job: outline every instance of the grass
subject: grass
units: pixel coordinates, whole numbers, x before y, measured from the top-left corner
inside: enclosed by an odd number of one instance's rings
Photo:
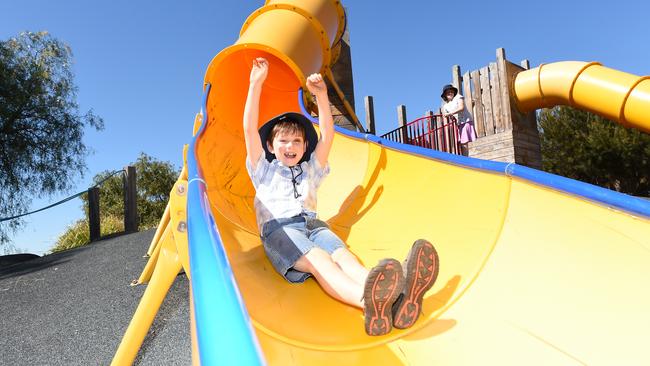
[[[51,249],[52,253],[71,249],[86,245],[90,242],[89,224],[87,219],[82,219],[71,224],[61,236],[57,240],[55,244]],[[101,236],[103,236],[124,231],[124,223],[122,217],[109,216],[101,217]]]

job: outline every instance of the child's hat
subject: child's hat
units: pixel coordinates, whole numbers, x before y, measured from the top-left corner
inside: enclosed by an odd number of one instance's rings
[[[450,84],[448,84],[444,86],[442,90],[441,97],[444,101],[445,97],[444,98],[445,94],[448,90],[453,90],[456,96],[457,93],[458,95],[458,89],[452,85]]]
[[[270,151],[268,149],[267,144],[267,140],[273,128],[278,122],[287,121],[293,121],[298,123],[303,126],[305,133],[305,139],[307,143],[307,148],[305,153],[299,162],[299,164],[310,159],[311,155],[315,149],[318,142],[318,135],[310,119],[300,113],[292,112],[286,112],[271,119],[258,129],[259,132],[266,159],[270,162],[275,159],[275,155]]]

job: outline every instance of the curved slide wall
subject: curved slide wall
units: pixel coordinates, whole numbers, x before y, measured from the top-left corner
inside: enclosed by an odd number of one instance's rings
[[[253,207],[254,190],[244,168],[245,151],[241,122],[252,58],[262,55],[270,60],[271,70],[262,95],[260,122],[285,111],[301,111],[304,100],[298,90],[307,74],[325,69],[342,29],[340,4],[334,1],[316,0],[279,5],[272,1],[249,17],[236,44],[220,52],[208,67],[205,80],[211,87],[204,110],[204,128],[195,141],[195,155],[218,233],[214,246],[223,247],[264,357],[269,364],[446,364],[636,364],[650,363],[645,344],[650,333],[650,296],[645,290],[650,282],[650,204],[641,200],[522,167],[455,156],[380,140],[375,137],[338,130],[330,158],[332,173],[319,191],[319,213],[368,267],[385,257],[404,258],[413,241],[423,236],[436,244],[441,260],[440,276],[434,288],[425,297],[422,317],[413,328],[374,338],[364,335],[362,313],[327,297],[313,280],[301,285],[290,285],[277,275],[266,259],[257,232]],[[197,274],[192,266],[194,303],[202,301],[201,289],[194,284]],[[190,230],[190,253],[197,243]],[[650,103],[640,105],[647,111]],[[536,108],[532,101],[525,107]],[[233,297],[222,302],[238,301]]]
[[[648,107],[650,103],[650,76],[641,77],[602,66],[596,62],[591,63],[572,61],[566,61],[540,65],[536,68],[522,72],[516,76],[514,87],[517,106],[523,111],[528,111],[544,107],[550,107],[560,104],[567,105],[597,113],[613,121],[617,121],[627,127],[633,127],[650,134],[650,113]]]

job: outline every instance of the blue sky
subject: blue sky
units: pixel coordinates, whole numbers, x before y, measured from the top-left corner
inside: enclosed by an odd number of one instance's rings
[[[76,189],[52,198],[34,200],[32,208],[39,208],[88,187],[93,176],[101,171],[118,169],[136,160],[141,151],[180,167],[182,146],[190,140],[193,117],[200,107],[203,76],[210,61],[219,51],[235,42],[242,24],[252,11],[263,5],[263,1],[223,0],[219,1],[106,1],[0,1],[0,39],[4,40],[21,32],[46,30],[72,48],[79,102],[82,112],[91,108],[105,120],[105,130],[99,132],[88,130],[83,140],[94,151],[87,159],[88,170],[83,178],[78,177]],[[397,127],[397,105],[406,104],[409,120],[439,106],[440,88],[450,81],[452,65],[459,64],[463,72],[482,67],[495,60],[495,49],[504,46],[508,60],[516,63],[527,58],[533,67],[543,63],[567,60],[598,61],[609,67],[637,75],[650,75],[650,31],[647,25],[650,6],[646,1],[589,2],[552,0],[537,4],[517,1],[416,1],[390,2],[351,0],[343,2],[348,13],[357,114],[364,121],[363,96],[374,96],[378,135]],[[59,207],[28,217],[25,229],[14,238],[14,245],[23,251],[43,254],[69,223],[81,217],[80,200],[74,200]]]

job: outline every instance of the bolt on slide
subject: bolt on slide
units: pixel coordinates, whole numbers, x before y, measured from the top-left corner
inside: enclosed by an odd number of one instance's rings
[[[373,136],[338,129],[330,157],[331,173],[319,191],[319,213],[368,267],[385,257],[404,258],[415,238],[427,237],[435,244],[441,262],[437,281],[424,298],[421,317],[413,327],[373,338],[364,334],[362,313],[327,297],[314,281],[292,286],[275,273],[265,256],[258,233],[253,206],[254,189],[246,172],[242,117],[252,59],[263,56],[272,66],[261,97],[260,122],[287,111],[309,114],[301,90],[307,74],[326,71],[333,62],[345,25],[345,14],[339,0],[288,0],[267,2],[246,20],[236,43],[220,52],[211,62],[205,75],[205,100],[195,123],[195,136],[187,152],[187,175],[178,180],[188,188],[182,197],[174,196],[150,250],[152,263],[140,279],[149,285],[112,364],[128,364],[133,360],[174,275],[183,267],[191,281],[191,316],[194,363],[207,365],[226,364],[329,365],[392,364],[649,364],[650,354],[646,351],[650,329],[650,202],[521,166],[462,157],[390,142]],[[649,131],[650,87],[648,80],[591,64],[569,62],[545,65],[517,75],[513,96],[522,111],[559,104],[570,104]],[[182,220],[187,220],[187,233],[178,230]]]

